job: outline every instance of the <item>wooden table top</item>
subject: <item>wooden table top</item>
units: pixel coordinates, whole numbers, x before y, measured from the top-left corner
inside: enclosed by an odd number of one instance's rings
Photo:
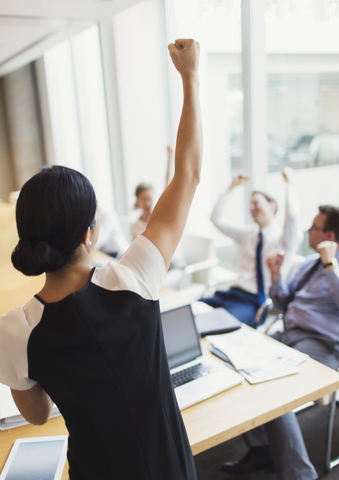
[[[299,365],[300,373],[254,385],[250,385],[247,381],[181,412],[184,420],[193,454],[194,455],[213,447],[284,414],[297,407],[320,398],[329,393],[339,389],[339,373],[309,358]]]
[[[339,373],[311,359],[307,359],[300,366],[300,373],[286,377],[250,386],[245,380],[242,384],[182,411],[182,415],[187,431],[193,454],[194,455],[213,447],[288,412],[297,407],[334,391],[339,388]],[[40,426],[27,425],[0,432],[0,469],[1,471],[16,438],[68,434],[62,417],[52,418],[47,424]],[[67,463],[61,480],[68,480]]]

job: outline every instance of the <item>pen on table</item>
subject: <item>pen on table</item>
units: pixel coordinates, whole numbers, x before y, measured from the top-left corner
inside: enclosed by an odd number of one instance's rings
[[[210,349],[211,353],[215,355],[223,360],[227,363],[230,368],[238,373],[243,376],[242,372],[238,370],[229,358],[221,351],[212,345],[211,344]]]

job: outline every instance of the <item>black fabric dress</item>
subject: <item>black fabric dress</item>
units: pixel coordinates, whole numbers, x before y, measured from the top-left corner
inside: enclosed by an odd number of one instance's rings
[[[102,269],[93,270],[88,284],[81,290],[56,303],[45,304],[37,297],[31,301],[39,304],[29,310],[41,310],[42,314],[27,338],[28,379],[39,383],[57,405],[65,420],[69,433],[69,450],[70,480],[196,480],[195,467],[185,429],[172,386],[168,366],[163,338],[158,300],[146,298],[134,291],[120,289],[124,282],[120,277],[117,287],[115,266]],[[115,285],[115,291],[106,287],[111,283]]]

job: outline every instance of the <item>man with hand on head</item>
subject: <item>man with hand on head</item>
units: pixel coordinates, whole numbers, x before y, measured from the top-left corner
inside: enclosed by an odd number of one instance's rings
[[[291,266],[292,259],[302,239],[302,235],[297,223],[297,208],[296,191],[293,182],[293,169],[286,168],[281,172],[286,185],[286,215],[283,229],[275,220],[275,215],[277,208],[277,203],[271,196],[259,191],[253,191],[250,200],[250,211],[254,224],[239,227],[229,224],[223,213],[232,191],[239,185],[246,183],[250,177],[245,173],[240,173],[236,175],[225,193],[221,195],[210,217],[215,226],[223,233],[240,245],[240,271],[238,279],[232,284],[231,288],[225,291],[216,291],[213,297],[200,299],[215,308],[223,307],[244,323],[253,326],[257,310],[266,298],[270,284],[270,273],[265,261],[267,254],[274,249],[281,249],[286,252],[283,269],[283,275],[287,274]]]
[[[312,225],[309,229],[309,246],[319,253],[309,256],[296,272],[291,280],[287,283],[282,280],[281,271],[283,256],[280,252],[272,252],[267,258],[267,264],[271,272],[272,284],[270,291],[270,295],[276,307],[284,311],[284,321],[285,331],[277,334],[279,340],[314,357],[313,349],[321,356],[315,360],[336,369],[339,363],[339,348],[336,343],[339,339],[339,269],[338,265],[339,255],[339,208],[327,205],[319,207],[319,212],[314,219]]]
[[[273,337],[285,344],[307,354],[312,358],[336,370],[339,364],[339,208],[327,205],[319,207],[319,211],[309,229],[309,245],[319,254],[309,256],[296,272],[289,282],[284,282],[281,276],[281,268],[283,261],[283,255],[276,251],[271,253],[266,260],[271,273],[272,283],[270,295],[276,307],[284,311],[284,331],[275,333]],[[245,439],[250,449],[240,461],[223,463],[222,470],[229,473],[240,474],[274,467],[279,480],[313,480],[317,478],[316,472],[308,457],[298,422],[294,413],[291,412],[245,434]]]

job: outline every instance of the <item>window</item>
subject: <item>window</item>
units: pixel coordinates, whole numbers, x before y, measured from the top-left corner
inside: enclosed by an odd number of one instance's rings
[[[165,178],[167,166],[167,145],[173,145],[175,141],[175,133],[172,129],[170,114],[170,104],[168,85],[168,69],[167,46],[164,18],[163,2],[158,0],[145,0],[115,16],[113,20],[113,26],[116,61],[117,87],[119,94],[119,114],[122,144],[123,164],[126,181],[125,187],[127,194],[129,213],[133,210],[135,201],[134,192],[137,185],[142,182],[151,183],[154,187],[155,197],[159,196],[165,187]]]
[[[45,69],[53,139],[56,163],[76,169],[86,174],[93,184],[100,203],[110,208],[113,201],[112,190],[112,181],[103,83],[99,39],[97,27],[93,27],[75,36],[71,41],[67,41],[47,51],[44,56]]]
[[[121,142],[120,161],[123,171],[121,194],[126,196],[129,211],[133,208],[135,186],[143,180],[152,183],[158,196],[164,188],[166,167],[166,145],[174,145],[182,101],[180,80],[167,55],[167,44],[182,36],[198,39],[201,47],[200,74],[200,91],[204,129],[204,162],[201,181],[190,212],[187,229],[195,233],[216,235],[218,246],[227,252],[231,244],[225,236],[217,233],[208,218],[219,194],[226,189],[236,171],[248,168],[252,175],[252,185],[236,190],[228,218],[234,225],[244,223],[248,209],[246,197],[251,188],[264,189],[278,199],[278,220],[283,221],[285,190],[280,171],[287,165],[295,169],[295,178],[300,200],[302,226],[306,232],[319,204],[328,203],[337,204],[336,181],[339,168],[339,0],[256,0],[254,9],[252,0],[144,0],[112,18],[117,102],[115,116]],[[111,169],[116,159],[110,158],[97,29],[93,28],[47,53],[45,59],[54,138],[57,161],[83,170],[92,180],[97,190],[110,202],[112,191]],[[246,107],[255,97],[261,97],[263,114],[258,116],[258,102],[251,103],[252,113],[248,114]],[[252,134],[250,156],[247,152],[249,129],[260,125],[259,135]],[[251,29],[250,48],[242,42]],[[252,77],[251,64],[258,66]],[[249,78],[253,89],[246,87]]]
[[[310,2],[297,0],[286,2],[266,0],[266,45],[268,73],[268,116],[269,162],[270,171],[274,171],[287,164],[296,169],[339,164],[339,67],[338,63],[339,45],[339,2],[318,0]]]
[[[317,205],[326,203],[338,204],[338,197],[336,192],[339,170],[339,2],[323,0],[291,0],[287,2],[276,0],[266,0],[265,27],[267,63],[267,90],[268,104],[267,125],[269,173],[267,180],[268,191],[279,191],[279,204],[284,202],[281,190],[277,190],[280,183],[280,171],[285,165],[295,169],[295,181],[297,186],[301,208],[301,217],[302,227],[306,231],[317,211]],[[307,232],[302,252],[307,253]]]
[[[224,235],[219,234],[208,220],[214,204],[221,193],[225,191],[231,180],[232,172],[243,168],[243,102],[241,52],[241,15],[240,0],[175,0],[173,15],[176,29],[175,34],[177,38],[193,38],[199,41],[201,53],[200,60],[200,93],[204,133],[204,161],[201,181],[191,210],[188,227],[203,234],[207,232],[217,236],[219,245],[231,244]],[[244,222],[244,191],[240,189],[235,194],[238,207],[230,212],[230,222],[239,223]]]

